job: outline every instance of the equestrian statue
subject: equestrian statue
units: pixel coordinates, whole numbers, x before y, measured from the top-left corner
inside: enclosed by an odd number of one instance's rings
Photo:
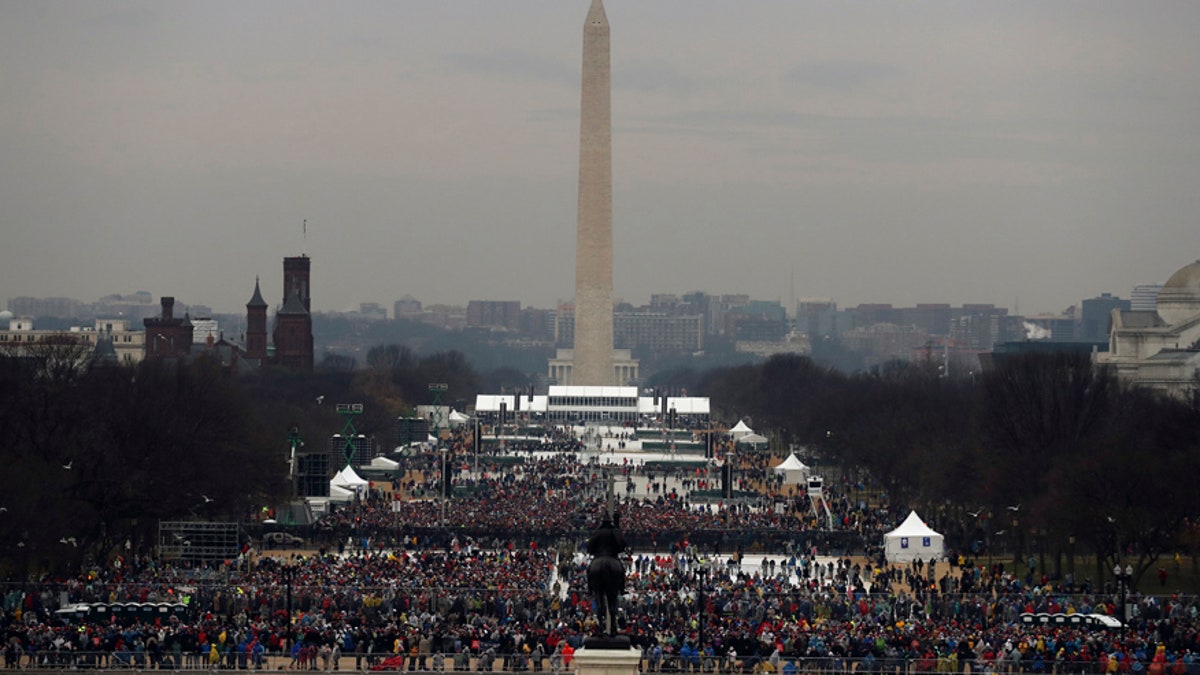
[[[597,605],[597,612],[601,620],[601,635],[608,639],[597,642],[612,642],[611,646],[628,645],[628,636],[620,636],[625,640],[617,640],[617,621],[618,599],[625,587],[625,568],[618,556],[625,551],[627,545],[620,529],[620,514],[610,510],[587,542],[587,550],[593,556],[587,571],[588,588]]]

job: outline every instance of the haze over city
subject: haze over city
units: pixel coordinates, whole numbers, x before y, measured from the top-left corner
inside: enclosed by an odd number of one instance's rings
[[[608,0],[606,8],[612,28],[615,293],[637,303],[653,292],[747,293],[758,298],[831,297],[844,307],[861,302],[989,302],[1027,312],[1055,311],[1106,290],[1126,297],[1134,284],[1159,282],[1195,257],[1200,104],[1200,7],[1193,3],[825,3]],[[573,293],[579,115],[580,28],[587,2],[411,1],[399,3],[207,2],[3,3],[0,7],[0,79],[7,93],[0,100],[0,296],[95,297],[141,289],[238,312],[260,275],[269,302],[279,302],[278,259],[305,252],[313,258],[314,311],[335,310],[412,295],[430,304],[488,297],[548,307]]]

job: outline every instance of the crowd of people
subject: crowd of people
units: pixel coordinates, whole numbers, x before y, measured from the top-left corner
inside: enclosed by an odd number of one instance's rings
[[[610,497],[609,476],[565,453],[508,464],[484,461],[479,471],[462,471],[471,495],[442,501],[381,493],[327,514],[316,524],[317,553],[262,553],[247,544],[238,556],[219,561],[168,561],[134,555],[88,565],[72,576],[6,584],[0,621],[6,666],[345,670],[376,668],[425,671],[565,671],[586,637],[598,631],[594,600],[587,592],[585,536],[610,502],[619,511],[624,530],[662,536],[629,554],[620,629],[641,652],[644,671],[789,673],[815,669],[838,672],[929,671],[1196,674],[1200,641],[1200,600],[1192,596],[1132,594],[1128,621],[1120,630],[1025,622],[1026,613],[1117,615],[1123,599],[1116,588],[1073,583],[959,559],[892,566],[875,549],[833,551],[800,536],[823,528],[803,494],[785,493],[770,484],[766,461],[745,466],[745,488],[761,492],[757,499],[733,503],[697,503],[687,492],[704,484],[688,469],[653,469],[625,464],[613,470],[627,484],[663,484],[663,488]],[[869,508],[832,490],[829,501],[836,526],[863,541],[879,540],[897,519],[878,501]],[[711,530],[773,534],[782,545],[761,551],[702,545],[691,535]],[[187,612],[160,619],[120,619],[97,608],[125,602],[183,604]],[[416,466],[395,479],[428,488],[426,473]],[[59,609],[88,602],[92,609],[67,615]]]
[[[237,668],[362,669],[388,663],[405,670],[558,669],[596,628],[595,612],[584,581],[587,555],[502,542],[484,547],[466,537],[443,549],[427,549],[414,542],[393,551],[271,557],[251,551],[219,565],[186,566],[139,558],[87,570],[76,577],[9,587],[4,595],[5,660],[8,666],[76,665],[189,668]],[[869,672],[899,666],[922,672],[972,667],[984,672],[1138,672],[1159,666],[1192,671],[1200,637],[1200,603],[1193,597],[1134,595],[1132,619],[1123,631],[1025,624],[1022,613],[1117,614],[1119,597],[1103,588],[1084,592],[1041,580],[1031,583],[1009,572],[990,570],[989,592],[963,593],[942,581],[980,573],[980,568],[956,569],[945,563],[928,563],[915,579],[913,569],[874,561],[824,558],[811,553],[762,559],[751,569],[740,555],[708,556],[682,541],[670,552],[631,555],[621,629],[643,653],[645,670],[787,671],[789,667]],[[188,615],[161,621],[124,622],[98,617],[62,621],[53,611],[65,603],[114,603],[176,601],[187,604]]]
[[[819,509],[801,486],[780,484],[764,455],[744,455],[737,459],[733,490],[752,497],[732,500],[713,500],[709,495],[720,487],[720,473],[708,465],[630,462],[611,464],[582,463],[571,442],[550,436],[536,453],[526,452],[519,462],[505,461],[514,455],[472,455],[467,451],[468,437],[457,438],[448,443],[448,458],[433,450],[408,457],[392,477],[390,490],[373,490],[361,502],[337,508],[318,522],[315,533],[322,543],[333,548],[348,539],[354,546],[369,538],[377,548],[395,545],[406,531],[433,526],[480,536],[484,533],[533,533],[543,545],[565,537],[580,538],[610,497],[606,471],[613,473],[613,491],[625,516],[625,529],[652,545],[689,533],[698,538],[733,540],[749,532],[769,532],[785,535],[836,531],[857,542],[860,553],[892,525],[885,505],[850,499],[847,491],[830,486]],[[444,501],[435,498],[442,488],[441,462],[447,461],[454,476],[455,498]],[[708,493],[702,501],[692,497],[694,490]]]

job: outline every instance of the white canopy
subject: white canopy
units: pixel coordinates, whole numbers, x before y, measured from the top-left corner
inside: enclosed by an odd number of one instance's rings
[[[919,559],[926,562],[941,558],[944,554],[943,536],[928,527],[913,510],[899,527],[884,535],[885,556],[890,563],[909,563]]]
[[[364,496],[371,481],[362,478],[348,464],[330,480],[330,501],[353,501],[356,495]]]
[[[792,453],[780,464],[774,467],[774,473],[783,477],[784,484],[800,484],[804,482],[809,471],[809,467],[805,465]]]
[[[353,489],[357,487],[364,487],[369,486],[370,482],[357,474],[351,466],[347,465],[332,478],[330,482],[331,486],[347,487]]]
[[[734,427],[730,429],[729,433],[733,438],[738,439],[747,435],[753,434],[753,430],[749,426],[745,424],[744,420],[740,420]]]
[[[458,426],[470,421],[471,417],[453,410],[452,410],[448,418],[449,423],[454,426]]]
[[[768,439],[766,437],[753,433],[749,433],[737,439],[737,443],[742,444],[748,444],[754,446],[762,445],[768,443]]]
[[[352,502],[355,497],[355,492],[350,488],[330,484],[330,494],[328,500],[336,502]]]
[[[399,467],[399,463],[382,455],[373,458],[369,466],[371,469],[386,470],[394,470]]]

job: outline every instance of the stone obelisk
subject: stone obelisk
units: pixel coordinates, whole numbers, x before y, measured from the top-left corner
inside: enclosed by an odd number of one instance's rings
[[[613,303],[612,177],[610,75],[610,29],[601,0],[592,0],[583,29],[579,176],[575,298],[575,316],[572,379],[574,385],[615,385],[613,359]]]

